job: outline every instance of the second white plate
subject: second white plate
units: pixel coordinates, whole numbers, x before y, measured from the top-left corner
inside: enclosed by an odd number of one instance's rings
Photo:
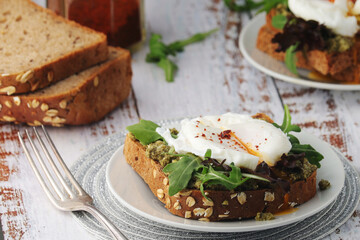
[[[122,204],[136,213],[144,217],[163,224],[184,229],[211,232],[242,232],[267,229],[282,226],[302,220],[320,211],[333,202],[340,192],[343,187],[345,176],[343,166],[341,161],[328,144],[312,135],[303,132],[296,135],[301,142],[310,144],[322,154],[324,158],[321,162],[322,166],[318,171],[317,181],[324,179],[331,180],[331,188],[325,191],[318,191],[314,198],[302,205],[298,207],[298,211],[287,215],[277,216],[275,220],[267,221],[261,221],[249,220],[225,222],[204,222],[186,219],[172,215],[152,193],[145,182],[141,178],[126,162],[123,152],[123,147],[120,147],[111,158],[106,169],[106,181],[111,191]]]
[[[360,90],[360,84],[345,84],[329,83],[312,80],[307,78],[309,71],[302,69],[298,69],[299,75],[302,77],[298,77],[290,72],[286,67],[284,63],[274,59],[268,55],[261,51],[256,48],[256,44],[258,32],[261,27],[265,24],[265,14],[263,13],[256,16],[248,23],[246,25],[240,34],[239,41],[239,46],[242,53],[246,60],[250,62],[254,67],[267,74],[278,79],[288,82],[309,87],[324,89],[335,90],[345,90],[347,91]]]

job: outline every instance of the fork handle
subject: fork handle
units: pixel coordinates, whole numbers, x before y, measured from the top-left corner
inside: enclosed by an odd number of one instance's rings
[[[119,231],[115,225],[111,223],[109,219],[97,209],[93,206],[87,204],[83,206],[83,210],[89,213],[93,216],[104,226],[105,226],[114,239],[119,240],[128,240],[128,239],[124,234]]]

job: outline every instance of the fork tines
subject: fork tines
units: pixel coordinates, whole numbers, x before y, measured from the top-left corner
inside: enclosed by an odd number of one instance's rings
[[[19,131],[18,136],[27,158],[42,187],[48,196],[55,205],[60,208],[58,201],[63,201],[67,199],[72,199],[81,196],[88,196],[74,178],[65,164],[44,126],[41,126],[42,134],[46,139],[45,143],[37,128],[33,127],[36,141],[33,140],[28,130],[25,130],[26,135],[30,144],[32,150],[32,154],[31,154]],[[49,145],[52,150],[50,154],[47,146]],[[33,156],[39,161],[36,165]],[[52,159],[56,158],[57,165]],[[43,150],[39,151],[38,145]],[[70,182],[73,187],[69,186],[68,182]],[[61,167],[62,172],[60,172],[59,167]]]

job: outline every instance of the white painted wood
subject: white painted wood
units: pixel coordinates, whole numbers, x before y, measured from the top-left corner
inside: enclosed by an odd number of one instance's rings
[[[48,129],[67,164],[70,165],[91,146],[104,137],[116,132],[123,131],[127,125],[137,122],[139,117],[153,120],[222,113],[229,111],[252,114],[258,112],[266,112],[278,122],[282,120],[282,103],[288,104],[292,113],[294,123],[300,124],[306,130],[331,143],[351,159],[354,166],[360,171],[360,96],[358,92],[341,92],[310,89],[275,80],[259,72],[243,59],[237,47],[238,35],[243,24],[249,21],[248,14],[239,14],[228,11],[220,0],[207,1],[203,0],[145,0],[148,37],[151,32],[162,34],[165,43],[185,38],[195,33],[209,30],[218,26],[219,31],[205,41],[188,47],[174,59],[180,70],[175,74],[175,83],[167,83],[161,69],[144,61],[148,49],[147,45],[133,56],[133,95],[104,120],[94,124],[83,126]],[[54,240],[67,239],[95,239],[87,232],[67,213],[60,212],[53,207],[44,195],[31,170],[16,139],[17,130],[23,130],[27,127],[2,124],[0,128],[0,213],[5,239],[50,239]],[[332,234],[324,239],[356,239],[360,234],[359,218],[360,208],[337,232]]]

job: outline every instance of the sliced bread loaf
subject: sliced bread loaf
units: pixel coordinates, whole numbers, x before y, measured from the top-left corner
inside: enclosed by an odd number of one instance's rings
[[[58,16],[50,10],[42,8],[29,0],[0,0],[0,94],[4,94],[11,95],[17,93],[22,93],[36,90],[72,75],[98,63],[106,60],[108,55],[106,37],[105,35]]]
[[[22,94],[10,96],[0,95],[0,120],[5,122],[26,123],[29,125],[43,125],[61,126],[65,124],[74,125],[85,124],[100,120],[122,102],[130,94],[132,73],[131,66],[131,59],[129,51],[119,48],[109,47],[109,59],[105,62],[99,65],[95,66],[45,88],[32,93]]]

